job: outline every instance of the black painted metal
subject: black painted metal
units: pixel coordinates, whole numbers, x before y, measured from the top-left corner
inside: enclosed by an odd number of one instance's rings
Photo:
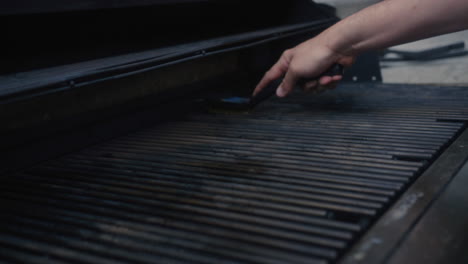
[[[464,99],[468,92],[464,88],[416,87],[373,85],[346,85],[319,96],[294,95],[289,99],[268,101],[249,113],[225,113],[215,108],[209,113],[200,112],[83,149],[0,179],[0,258],[10,262],[49,263],[77,262],[86,263],[334,263],[408,185],[418,176],[463,129],[467,120],[468,108]]]
[[[356,61],[351,67],[347,69],[343,77],[343,81],[348,82],[382,82],[382,75],[380,67],[380,63],[379,54],[376,52],[368,52],[359,56]]]
[[[105,58],[200,41],[294,24],[330,19],[337,20],[336,16],[328,13],[311,1],[305,0],[270,1],[222,0],[108,0],[45,0],[40,2],[29,0],[20,0],[16,1],[0,1],[0,24],[4,25],[2,32],[3,48],[0,52],[2,59],[0,66],[0,74],[12,74]]]
[[[466,233],[467,235],[466,223],[468,220],[468,196],[466,192],[466,187],[468,183],[468,164],[466,160],[464,165],[456,174],[437,200],[433,202],[431,206],[420,220],[408,234],[391,257],[388,262],[389,264],[404,263],[424,263],[431,264],[454,263],[467,263],[468,259]],[[464,151],[462,156],[468,158],[468,151]],[[457,147],[464,148],[465,145],[460,145]],[[458,164],[454,164],[456,168]]]
[[[466,235],[464,224],[466,212],[463,208],[467,198],[460,189],[466,186],[462,184],[466,177],[466,168],[458,172],[468,159],[468,151],[465,147],[468,143],[468,130],[465,130],[450,146],[399,199],[353,247],[342,260],[340,264],[377,263],[465,263],[466,253],[462,250]]]

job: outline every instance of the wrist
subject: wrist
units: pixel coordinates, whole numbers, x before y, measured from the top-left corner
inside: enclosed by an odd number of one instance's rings
[[[339,22],[326,30],[317,36],[319,42],[333,53],[341,58],[346,57],[354,57],[359,55],[360,51],[355,47],[357,47],[356,43],[360,42],[357,39],[358,34],[351,34],[347,30],[343,28],[345,24]]]
[[[357,56],[359,52],[355,49],[353,43],[352,45],[351,39],[347,38],[345,34],[342,34],[338,32],[333,32],[336,30],[331,29],[324,32],[318,36],[321,40],[324,46],[340,57],[352,57]]]
[[[353,65],[355,58],[359,53],[349,41],[349,38],[341,37],[343,35],[338,33],[331,31],[332,28],[330,28],[325,31],[318,35],[318,36],[311,40],[312,43],[315,43],[314,48],[316,49],[318,48],[323,57],[323,60],[330,62],[330,66],[333,63],[337,63],[347,67]]]

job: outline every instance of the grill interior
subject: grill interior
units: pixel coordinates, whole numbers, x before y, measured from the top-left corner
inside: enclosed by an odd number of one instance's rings
[[[0,187],[0,257],[7,262],[30,263],[259,263],[334,263],[398,196],[454,139],[465,127],[468,111],[466,89],[454,87],[421,87],[373,84],[357,85],[348,84],[319,96],[298,94],[282,100],[275,99],[265,103],[250,113],[192,112],[179,119],[167,122],[95,145],[16,173],[2,176]]]

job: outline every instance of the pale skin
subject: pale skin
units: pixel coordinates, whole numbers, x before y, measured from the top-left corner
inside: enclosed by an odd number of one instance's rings
[[[285,51],[277,62],[265,74],[254,90],[254,95],[274,80],[285,76],[276,91],[277,96],[284,97],[290,93],[301,78],[312,78],[321,74],[336,62],[348,67],[353,63],[356,56],[365,51],[375,50],[430,37],[447,33],[468,29],[468,0],[386,0],[371,6],[339,22],[313,38]],[[321,77],[318,81],[307,82],[302,88],[306,91],[320,91],[334,87],[336,83],[342,79],[341,75]]]

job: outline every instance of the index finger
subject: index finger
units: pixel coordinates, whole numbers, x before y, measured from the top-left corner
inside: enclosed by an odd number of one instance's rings
[[[263,89],[270,83],[275,80],[284,76],[287,71],[288,67],[287,65],[287,61],[284,54],[283,55],[265,74],[254,90],[253,95],[254,96],[257,94]]]

